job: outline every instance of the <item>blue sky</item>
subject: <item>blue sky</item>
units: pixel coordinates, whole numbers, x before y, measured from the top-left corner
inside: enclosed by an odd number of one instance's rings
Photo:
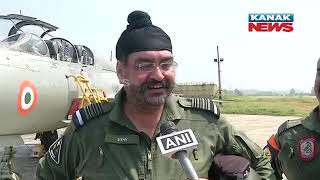
[[[220,55],[225,60],[221,65],[222,88],[235,89],[233,88],[248,89],[279,90],[294,88],[309,92],[313,85],[317,60],[320,56],[320,12],[317,8],[320,4],[315,0],[304,1],[292,0],[226,0],[222,1],[214,0],[183,1],[161,0],[141,0],[129,1],[119,0],[115,1],[99,0],[57,0],[53,1],[39,0],[11,0],[1,2],[0,14],[4,15],[12,13],[19,13],[20,9],[23,15],[35,17],[59,27],[58,31],[53,34],[65,38],[76,44],[84,44],[91,48],[95,54],[109,58],[111,50],[114,51],[117,40],[127,24],[126,19],[128,14],[134,10],[142,10],[149,13],[154,24],[165,30],[172,39],[174,54],[179,65],[177,76],[178,82],[217,82],[217,65],[213,60],[216,56],[216,46],[219,45]],[[278,32],[259,33],[255,32],[248,32],[248,13],[294,13],[294,31],[290,33]]]

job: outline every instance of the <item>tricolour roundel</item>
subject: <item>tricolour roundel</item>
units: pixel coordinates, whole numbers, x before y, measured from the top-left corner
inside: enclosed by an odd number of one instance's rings
[[[18,112],[22,115],[26,115],[32,111],[33,110],[37,103],[38,94],[36,89],[33,83],[27,80],[26,80],[22,82],[19,88],[18,96],[17,101],[17,108]]]

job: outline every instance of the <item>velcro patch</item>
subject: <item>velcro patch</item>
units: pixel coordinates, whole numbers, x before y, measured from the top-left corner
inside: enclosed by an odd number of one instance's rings
[[[299,159],[305,161],[311,161],[315,159],[318,154],[318,147],[316,138],[313,136],[309,136],[307,137],[301,138],[298,143],[298,147]]]
[[[62,149],[63,140],[63,136],[58,139],[50,146],[49,150],[49,154],[52,160],[58,165],[60,163],[61,147]]]

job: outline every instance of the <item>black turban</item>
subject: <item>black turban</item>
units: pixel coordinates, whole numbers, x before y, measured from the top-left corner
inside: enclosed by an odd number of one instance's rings
[[[172,47],[170,37],[160,28],[152,24],[150,17],[146,12],[140,11],[134,11],[129,14],[127,19],[128,23],[126,30],[124,30],[119,39],[116,46],[116,57],[118,60],[122,60],[126,58],[130,54],[134,52],[153,50],[167,50],[172,52]]]

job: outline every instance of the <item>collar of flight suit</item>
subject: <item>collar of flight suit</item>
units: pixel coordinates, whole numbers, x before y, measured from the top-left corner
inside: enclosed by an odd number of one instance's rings
[[[309,116],[305,118],[306,119],[302,121],[302,125],[306,128],[310,130],[314,131],[320,134],[320,127],[319,110],[319,106],[317,106],[309,115]]]
[[[128,119],[124,112],[123,104],[125,96],[125,91],[123,87],[115,96],[114,103],[114,105],[109,115],[109,118],[114,122],[123,126],[124,126],[128,127],[132,129],[136,129],[132,122]],[[164,108],[164,110],[161,117],[161,121],[166,120],[175,121],[173,120],[178,120],[182,119],[184,113],[184,109],[180,106],[178,104],[178,99],[179,98],[174,95],[170,95],[168,98]]]
[[[172,121],[175,120],[179,120],[183,118],[184,113],[184,109],[180,106],[179,107],[178,102],[179,98],[174,95],[170,95],[167,100],[167,101],[165,105],[164,111],[161,118],[163,120],[168,120]]]

